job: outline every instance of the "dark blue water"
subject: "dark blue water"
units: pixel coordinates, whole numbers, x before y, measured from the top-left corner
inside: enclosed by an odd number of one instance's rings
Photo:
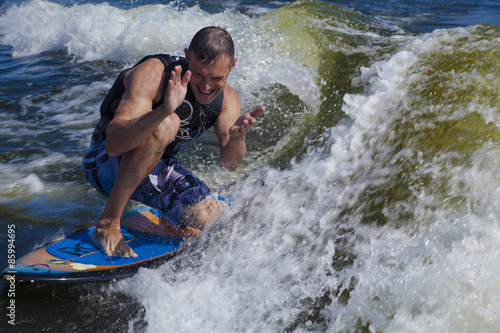
[[[429,32],[435,29],[459,27],[481,24],[496,25],[500,24],[500,4],[495,0],[463,1],[448,0],[442,1],[383,1],[376,3],[373,1],[337,1],[333,2],[362,12],[366,14],[383,18],[396,23],[399,26],[405,29],[416,33]]]

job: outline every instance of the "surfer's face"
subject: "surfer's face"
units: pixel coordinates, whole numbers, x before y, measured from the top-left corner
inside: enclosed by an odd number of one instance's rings
[[[232,62],[228,56],[224,56],[217,61],[209,64],[205,64],[193,55],[186,49],[185,54],[189,70],[193,73],[189,82],[197,102],[201,104],[208,104],[214,100],[223,90],[226,84],[230,72],[235,66],[236,60],[235,58]]]

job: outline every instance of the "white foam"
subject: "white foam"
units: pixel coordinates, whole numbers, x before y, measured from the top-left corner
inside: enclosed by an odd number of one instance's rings
[[[181,10],[171,5],[144,6],[127,10],[118,9],[106,3],[95,5],[89,4],[66,7],[44,0],[36,0],[8,8],[0,20],[1,42],[13,47],[13,56],[18,57],[38,54],[47,51],[63,51],[78,61],[111,60],[125,63],[131,65],[147,54],[164,53],[183,55],[183,49],[187,47],[194,33],[202,27],[213,24],[227,27],[235,42],[237,55],[240,59],[230,81],[241,93],[243,102],[249,100],[251,104],[257,104],[253,93],[278,82],[286,86],[308,104],[312,110],[318,110],[320,101],[319,89],[314,89],[318,75],[312,69],[308,69],[282,53],[281,41],[274,36],[272,27],[263,19],[259,17],[250,18],[231,10],[222,13],[208,14],[196,6]],[[304,85],[312,89],[303,89]]]
[[[468,209],[462,209],[441,200],[439,188],[428,187],[418,196],[419,200],[407,207],[415,216],[412,220],[417,225],[402,229],[361,227],[356,230],[362,240],[356,244],[357,259],[352,271],[346,270],[344,274],[351,274],[358,281],[346,307],[333,303],[328,310],[333,321],[330,329],[337,331],[348,330],[358,319],[374,331],[399,332],[425,332],[430,331],[451,332],[468,327],[487,332],[499,325],[498,317],[491,312],[494,307],[498,308],[498,278],[493,276],[499,267],[480,256],[496,256],[500,250],[498,238],[500,234],[497,204],[493,204],[489,198],[498,196],[498,180],[491,168],[500,157],[498,150],[489,145],[485,149],[474,153],[475,168],[467,169],[466,164],[455,166],[449,162],[453,155],[443,153],[427,164],[418,161],[412,151],[400,152],[411,155],[414,163],[423,165],[419,171],[432,173],[436,183],[441,179],[450,177],[449,183],[463,186],[451,186],[446,194],[446,200],[462,196],[468,197]],[[358,186],[374,177],[382,181],[380,170],[373,170],[374,165],[380,167],[385,155],[390,156],[394,148],[389,146],[391,129],[399,117],[408,116],[407,102],[415,82],[425,83],[425,76],[416,71],[417,63],[438,48],[446,48],[447,44],[469,33],[461,28],[454,31],[437,31],[410,42],[402,51],[364,71],[362,75],[364,82],[371,84],[364,94],[346,96],[346,111],[355,121],[334,129],[332,133],[332,155],[338,158],[335,167],[341,169],[346,162],[355,169],[351,173]],[[362,186],[346,195],[354,196],[362,190]],[[477,112],[488,112],[484,105],[473,110]],[[446,109],[436,108],[434,112],[446,114]]]
[[[410,111],[406,105],[412,83],[424,79],[414,64],[426,58],[426,53],[450,37],[438,32],[419,41],[409,41],[400,52],[364,71],[363,79],[371,84],[363,94],[347,96],[344,110],[351,116],[330,131],[331,155],[310,154],[286,171],[262,167],[233,189],[237,199],[224,218],[223,226],[208,232],[190,252],[154,271],[144,271],[136,277],[117,283],[116,288],[139,299],[146,309],[146,318],[151,332],[170,327],[183,331],[250,331],[269,332],[284,331],[303,315],[311,313],[315,302],[326,293],[333,299],[318,310],[328,331],[351,331],[358,324],[372,331],[397,332],[452,332],[469,327],[483,331],[492,331],[500,326],[497,312],[500,305],[498,256],[500,252],[500,208],[497,200],[500,184],[496,171],[500,154],[493,144],[473,153],[474,167],[466,163],[455,165],[449,163],[450,155],[443,151],[433,160],[425,160],[409,148],[400,152],[398,157],[408,156],[421,165],[415,172],[428,172],[438,179],[447,178],[450,185],[443,195],[440,186],[430,184],[399,204],[413,214],[410,220],[398,221],[397,209],[389,206],[382,211],[388,221],[383,227],[358,223],[365,204],[362,194],[374,187],[381,189],[395,181],[393,172],[398,170],[391,139],[392,126]],[[353,263],[337,272],[332,266],[335,255],[347,249],[353,252]],[[347,305],[335,296],[335,290],[348,292],[352,288]],[[308,321],[299,330],[326,330],[320,325]],[[465,203],[453,204],[453,199],[465,197]]]
[[[343,110],[349,116],[329,131],[330,154],[310,153],[285,171],[261,165],[228,191],[237,200],[221,219],[222,224],[208,231],[185,253],[155,270],[144,270],[135,277],[118,282],[110,288],[132,296],[145,307],[149,331],[213,332],[242,331],[269,332],[284,331],[297,321],[300,330],[350,331],[358,323],[373,331],[399,332],[456,331],[468,326],[484,331],[499,327],[499,296],[500,209],[498,200],[500,180],[496,172],[500,156],[494,142],[485,145],[469,157],[475,163],[449,164],[450,154],[439,152],[433,160],[427,160],[410,146],[394,154],[394,126],[416,114],[406,106],[412,103],[410,88],[423,79],[424,74],[418,71],[418,64],[428,53],[470,36],[470,29],[439,32],[413,38],[385,61],[379,62],[362,71],[361,78],[369,87],[362,93],[346,96]],[[210,16],[194,6],[181,14],[174,7],[157,5],[122,11],[106,4],[65,7],[39,0],[8,9],[0,20],[3,42],[12,45],[17,56],[61,49],[80,61],[114,59],[126,65],[153,51],[182,50],[198,27],[214,23],[229,26],[238,45],[239,61],[232,80],[246,106],[260,101],[253,94],[275,83],[282,83],[314,109],[318,108],[320,87],[315,79],[317,75],[281,51],[281,40],[270,38],[268,26],[259,30],[255,20],[230,12]],[[388,221],[384,227],[359,223],[366,205],[362,196],[375,187],[383,196],[384,184],[391,184],[398,168],[398,160],[404,157],[416,164],[415,173],[428,173],[432,179],[449,179],[445,188],[416,184],[408,200],[396,203],[414,215],[412,222],[398,220],[398,209],[384,208],[381,213]],[[97,118],[87,106],[98,106],[85,95],[85,86],[77,86],[53,97],[42,108],[43,113],[66,104],[73,111],[56,113],[50,120],[59,125],[67,122],[76,127]],[[0,177],[19,180],[14,183],[27,187],[27,193],[39,193],[48,187],[31,170],[74,159],[63,154],[35,159],[21,170],[25,174],[15,178],[13,165],[2,165]],[[338,271],[332,267],[342,251],[352,252],[353,262]],[[317,327],[311,322],[302,324],[300,319],[314,310],[325,319],[324,327]],[[89,87],[93,94],[110,86],[108,81]],[[353,287],[347,305],[334,295],[347,292]],[[487,108],[488,119],[497,119],[497,109]],[[332,298],[330,303],[316,304],[325,295]],[[80,116],[79,102],[87,105]],[[462,75],[464,80],[472,80],[475,76]]]
[[[46,51],[55,51],[62,50],[73,56],[79,61],[87,61],[104,59],[121,61],[136,58],[149,53],[158,52],[166,48],[171,49],[183,50],[198,27],[212,23],[219,19],[217,15],[211,16],[204,13],[197,7],[189,8],[181,13],[175,6],[158,5],[144,6],[127,10],[123,10],[112,6],[107,3],[95,5],[89,4],[67,7],[43,0],[35,0],[24,4],[8,8],[2,18],[0,28],[3,33],[2,42],[13,47],[13,56],[23,56],[36,54]],[[227,15],[221,19],[228,19]]]
[[[35,174],[31,174],[26,177],[22,179],[19,180],[19,184],[26,186],[31,194],[33,194],[38,193],[43,191],[45,187],[44,184],[39,177]]]

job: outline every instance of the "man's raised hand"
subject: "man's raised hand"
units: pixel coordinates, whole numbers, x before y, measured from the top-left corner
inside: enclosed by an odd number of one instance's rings
[[[257,122],[256,118],[260,115],[265,111],[264,107],[260,107],[252,111],[249,111],[243,114],[235,123],[229,130],[230,137],[240,137],[245,135],[248,130]]]
[[[182,74],[182,67],[178,64],[171,72],[166,91],[163,106],[166,111],[169,115],[173,113],[183,102],[185,98],[187,91],[187,87],[191,77],[191,71],[187,70],[183,77]]]

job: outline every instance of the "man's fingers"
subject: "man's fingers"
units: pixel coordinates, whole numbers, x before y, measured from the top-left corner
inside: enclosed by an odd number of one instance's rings
[[[190,80],[192,73],[188,70],[182,77],[182,67],[178,65],[171,72],[170,76],[170,80],[173,84],[177,84],[180,82],[182,86],[187,86]]]
[[[260,107],[250,112],[250,115],[255,118],[256,117],[260,115],[265,112],[265,108],[264,107]]]
[[[264,107],[260,107],[252,111],[249,111],[240,117],[236,123],[230,128],[229,133],[232,136],[240,135],[247,132],[256,122],[256,117],[260,115],[265,112],[265,111]]]
[[[175,85],[180,80],[182,68],[179,66],[175,66],[173,70],[171,71],[170,75],[170,79]]]
[[[186,72],[182,78],[182,83],[183,85],[187,85],[189,83],[191,76],[192,72],[188,70],[187,72],[186,70]]]

